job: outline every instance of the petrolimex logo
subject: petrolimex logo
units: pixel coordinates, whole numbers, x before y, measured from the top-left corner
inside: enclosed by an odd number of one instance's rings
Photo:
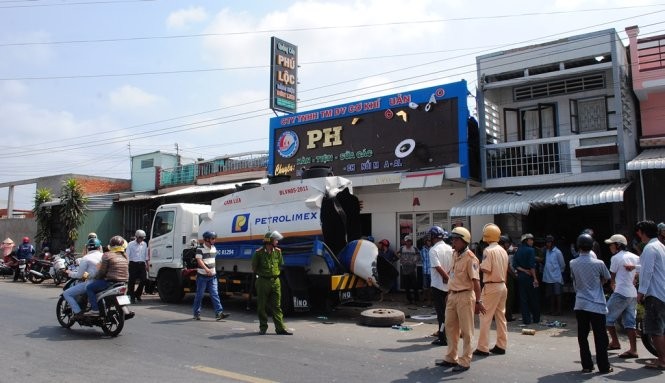
[[[299,145],[299,140],[297,135],[294,131],[287,130],[282,133],[279,137],[277,141],[277,150],[280,156],[284,158],[291,158],[297,153]]]
[[[245,213],[247,214],[240,214],[235,216],[232,221],[232,233],[236,233],[247,232],[248,230],[249,219],[250,213]]]

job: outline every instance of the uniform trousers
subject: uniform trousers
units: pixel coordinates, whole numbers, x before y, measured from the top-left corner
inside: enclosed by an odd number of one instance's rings
[[[257,312],[259,320],[259,327],[261,332],[265,333],[268,327],[268,317],[266,309],[270,310],[275,328],[277,332],[286,330],[283,318],[283,314],[281,306],[281,283],[279,277],[268,278],[260,277],[256,279],[257,302]]]
[[[474,330],[475,293],[471,289],[459,292],[449,291],[447,301],[445,315],[445,327],[448,344],[447,354],[444,356],[444,360],[450,363],[456,363],[464,367],[470,367],[473,352],[471,344]],[[463,354],[458,357],[458,346],[460,333],[463,340]]]
[[[507,348],[507,324],[505,314],[505,310],[507,295],[507,289],[505,283],[501,282],[499,283],[485,283],[481,295],[481,299],[486,310],[486,313],[480,316],[480,327],[477,348],[479,351],[489,352],[489,332],[493,318],[496,324],[496,331],[497,335],[496,342],[496,346],[504,350]]]

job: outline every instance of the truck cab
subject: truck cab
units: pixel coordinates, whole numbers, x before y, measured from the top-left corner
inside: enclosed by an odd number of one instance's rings
[[[148,278],[156,281],[159,294],[162,301],[169,302],[177,302],[181,300],[185,292],[182,286],[182,271],[186,268],[183,262],[183,254],[193,247],[193,243],[198,243],[201,215],[210,212],[210,205],[178,203],[160,205],[154,215],[148,249]]]

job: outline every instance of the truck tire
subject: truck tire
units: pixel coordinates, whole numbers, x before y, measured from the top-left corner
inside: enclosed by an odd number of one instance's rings
[[[402,324],[405,320],[405,315],[402,311],[384,308],[380,308],[376,309],[371,309],[361,312],[361,317],[359,321],[359,324],[367,326],[378,327],[389,327]]]
[[[281,304],[282,312],[284,316],[290,316],[294,314],[293,296],[292,292],[287,282],[286,278],[280,277],[281,289]]]
[[[161,301],[167,303],[178,303],[184,298],[184,293],[179,274],[178,275],[179,270],[171,269],[167,270],[160,272],[157,284],[158,285],[157,289]]]

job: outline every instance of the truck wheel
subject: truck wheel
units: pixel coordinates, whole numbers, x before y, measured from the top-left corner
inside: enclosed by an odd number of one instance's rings
[[[167,303],[178,303],[183,299],[184,293],[177,270],[165,270],[160,273],[158,280],[158,293],[161,301]]]
[[[405,320],[405,315],[402,311],[384,308],[380,308],[376,309],[371,309],[361,312],[361,317],[359,321],[359,324],[367,326],[378,327],[388,327],[402,324]]]
[[[287,283],[285,278],[281,278],[281,305],[282,311],[284,316],[291,316],[294,312],[293,295],[291,290]]]

